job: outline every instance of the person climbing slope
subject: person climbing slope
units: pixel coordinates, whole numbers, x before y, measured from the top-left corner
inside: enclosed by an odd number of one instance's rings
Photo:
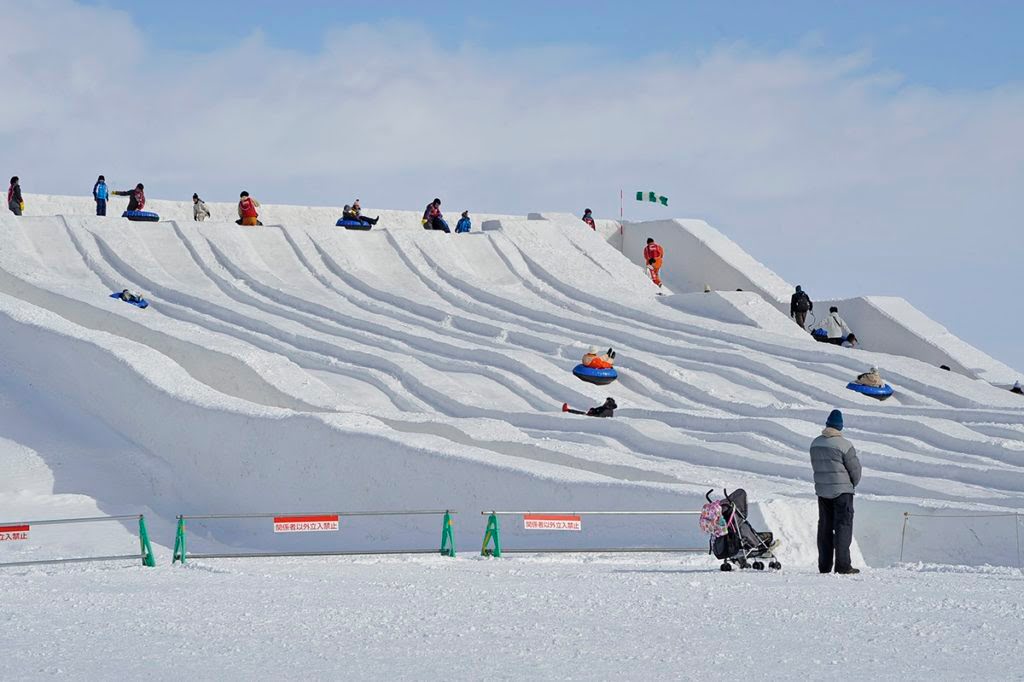
[[[586,354],[582,357],[581,364],[592,369],[611,369],[614,365],[615,351],[610,347],[605,353],[601,354],[596,346],[591,346]]]
[[[104,175],[99,175],[92,192],[96,206],[96,216],[106,216],[106,207],[109,194]]]
[[[144,184],[138,183],[134,190],[120,191],[115,191],[111,194],[118,196],[129,196],[129,201],[126,211],[142,211],[145,206],[146,200],[144,192]]]
[[[211,217],[211,213],[206,205],[195,192],[192,197],[193,201],[193,219],[197,222],[202,222]]]
[[[596,231],[596,226],[595,221],[592,215],[592,212],[590,208],[586,208],[583,216],[582,221],[589,225],[591,229]]]
[[[470,219],[468,210],[462,212],[460,219],[456,226],[455,233],[467,233],[471,231],[472,224]]]
[[[806,318],[808,311],[813,311],[813,303],[807,293],[803,291],[801,285],[796,285],[794,293],[791,298],[791,316],[800,327],[805,328]]]
[[[643,253],[644,261],[647,266],[651,279],[658,287],[662,287],[662,283],[659,273],[663,263],[664,251],[662,247],[655,242],[653,238],[648,238]]]
[[[22,216],[24,209],[24,203],[21,191],[19,176],[12,176],[7,195],[8,208],[15,216]]]
[[[425,229],[444,231],[446,234],[451,232],[450,227],[444,219],[440,209],[441,205],[441,199],[435,198],[432,202],[427,205],[424,212],[422,222]]]
[[[251,197],[247,191],[240,192],[240,200],[238,203],[238,210],[239,220],[235,223],[245,226],[259,226],[263,224],[258,219],[258,209],[260,205],[258,201]]]

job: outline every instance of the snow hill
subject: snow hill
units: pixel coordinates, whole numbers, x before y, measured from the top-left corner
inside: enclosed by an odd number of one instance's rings
[[[832,407],[840,407],[866,470],[858,498],[856,538],[860,558],[873,566],[897,560],[903,512],[1019,510],[1024,499],[1024,400],[989,381],[1012,381],[1013,371],[905,310],[884,319],[900,303],[870,298],[839,304],[870,350],[847,350],[816,343],[787,319],[789,285],[700,220],[600,226],[596,233],[570,215],[476,216],[473,234],[449,235],[423,231],[416,212],[380,211],[380,226],[367,233],[335,228],[340,209],[263,206],[264,228],[237,228],[233,204],[210,204],[215,220],[194,224],[189,203],[150,201],[161,223],[94,217],[91,199],[28,195],[26,217],[0,216],[0,334],[5,352],[0,375],[0,519],[146,512],[155,541],[170,545],[176,513],[453,508],[459,549],[479,547],[486,509],[697,509],[709,488],[747,488],[756,525],[767,525],[783,538],[782,561],[806,565],[814,555],[815,506],[806,449]],[[913,522],[906,539],[909,558],[922,561],[1016,565],[1012,520]],[[580,538],[530,539],[530,543],[700,545],[705,540],[690,521],[597,524]],[[352,526],[358,545],[375,547],[434,546],[440,530],[433,519]],[[274,538],[238,524],[194,525],[194,547],[270,549]],[[621,381],[606,388],[581,383],[569,372],[590,344],[617,348]],[[645,237],[654,235],[669,251],[664,275],[674,295],[658,296],[636,258]],[[898,393],[882,404],[845,389],[846,383],[874,363]],[[610,394],[621,406],[614,419],[600,420],[562,414],[561,403],[587,408]],[[143,291],[153,304],[143,311],[108,296],[126,287]],[[0,559],[33,550],[4,543]],[[69,547],[92,540],[78,534],[61,539]],[[954,359],[952,373],[938,369],[938,357]],[[523,542],[509,523],[507,543]],[[309,548],[328,540],[302,538]]]

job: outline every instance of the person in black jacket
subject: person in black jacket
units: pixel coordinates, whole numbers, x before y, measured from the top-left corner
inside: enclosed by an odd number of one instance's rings
[[[603,405],[588,409],[586,416],[603,417],[613,417],[614,411],[617,407],[617,405],[613,398],[608,397]]]
[[[16,216],[21,216],[23,211],[23,201],[19,178],[15,175],[11,180],[7,196],[9,210]]]
[[[113,195],[129,197],[129,203],[127,209],[128,212],[143,210],[146,202],[144,190],[144,184],[138,183],[134,190],[118,191],[111,192]]]
[[[791,317],[804,329],[808,311],[813,310],[813,303],[806,292],[803,291],[801,286],[797,285],[791,299]]]

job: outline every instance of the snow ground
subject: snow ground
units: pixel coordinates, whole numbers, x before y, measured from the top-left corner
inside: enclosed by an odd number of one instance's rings
[[[5,679],[275,679],[551,679],[582,680],[719,679],[723,678],[931,680],[1024,678],[1019,656],[1024,640],[1024,577],[1016,570],[917,566],[872,570],[857,576],[823,576],[806,571],[721,573],[709,557],[672,558],[664,555],[632,558],[600,555],[487,559],[469,557],[230,560],[195,562],[185,568],[93,566],[6,572],[0,651]]]

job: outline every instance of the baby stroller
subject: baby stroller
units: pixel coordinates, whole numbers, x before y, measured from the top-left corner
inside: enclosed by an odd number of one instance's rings
[[[708,503],[705,507],[705,513],[719,513],[717,524],[713,523],[705,524],[705,514],[702,513],[702,527],[708,526],[712,535],[708,552],[723,560],[721,571],[732,571],[732,564],[736,564],[740,569],[751,568],[762,571],[766,565],[759,559],[771,559],[767,567],[772,570],[780,570],[782,566],[772,553],[775,543],[772,532],[756,532],[747,521],[747,499],[745,490],[738,489],[730,494],[723,490],[724,499],[713,502],[710,496],[713,490],[709,490],[706,496]],[[720,511],[715,510],[716,505]]]

